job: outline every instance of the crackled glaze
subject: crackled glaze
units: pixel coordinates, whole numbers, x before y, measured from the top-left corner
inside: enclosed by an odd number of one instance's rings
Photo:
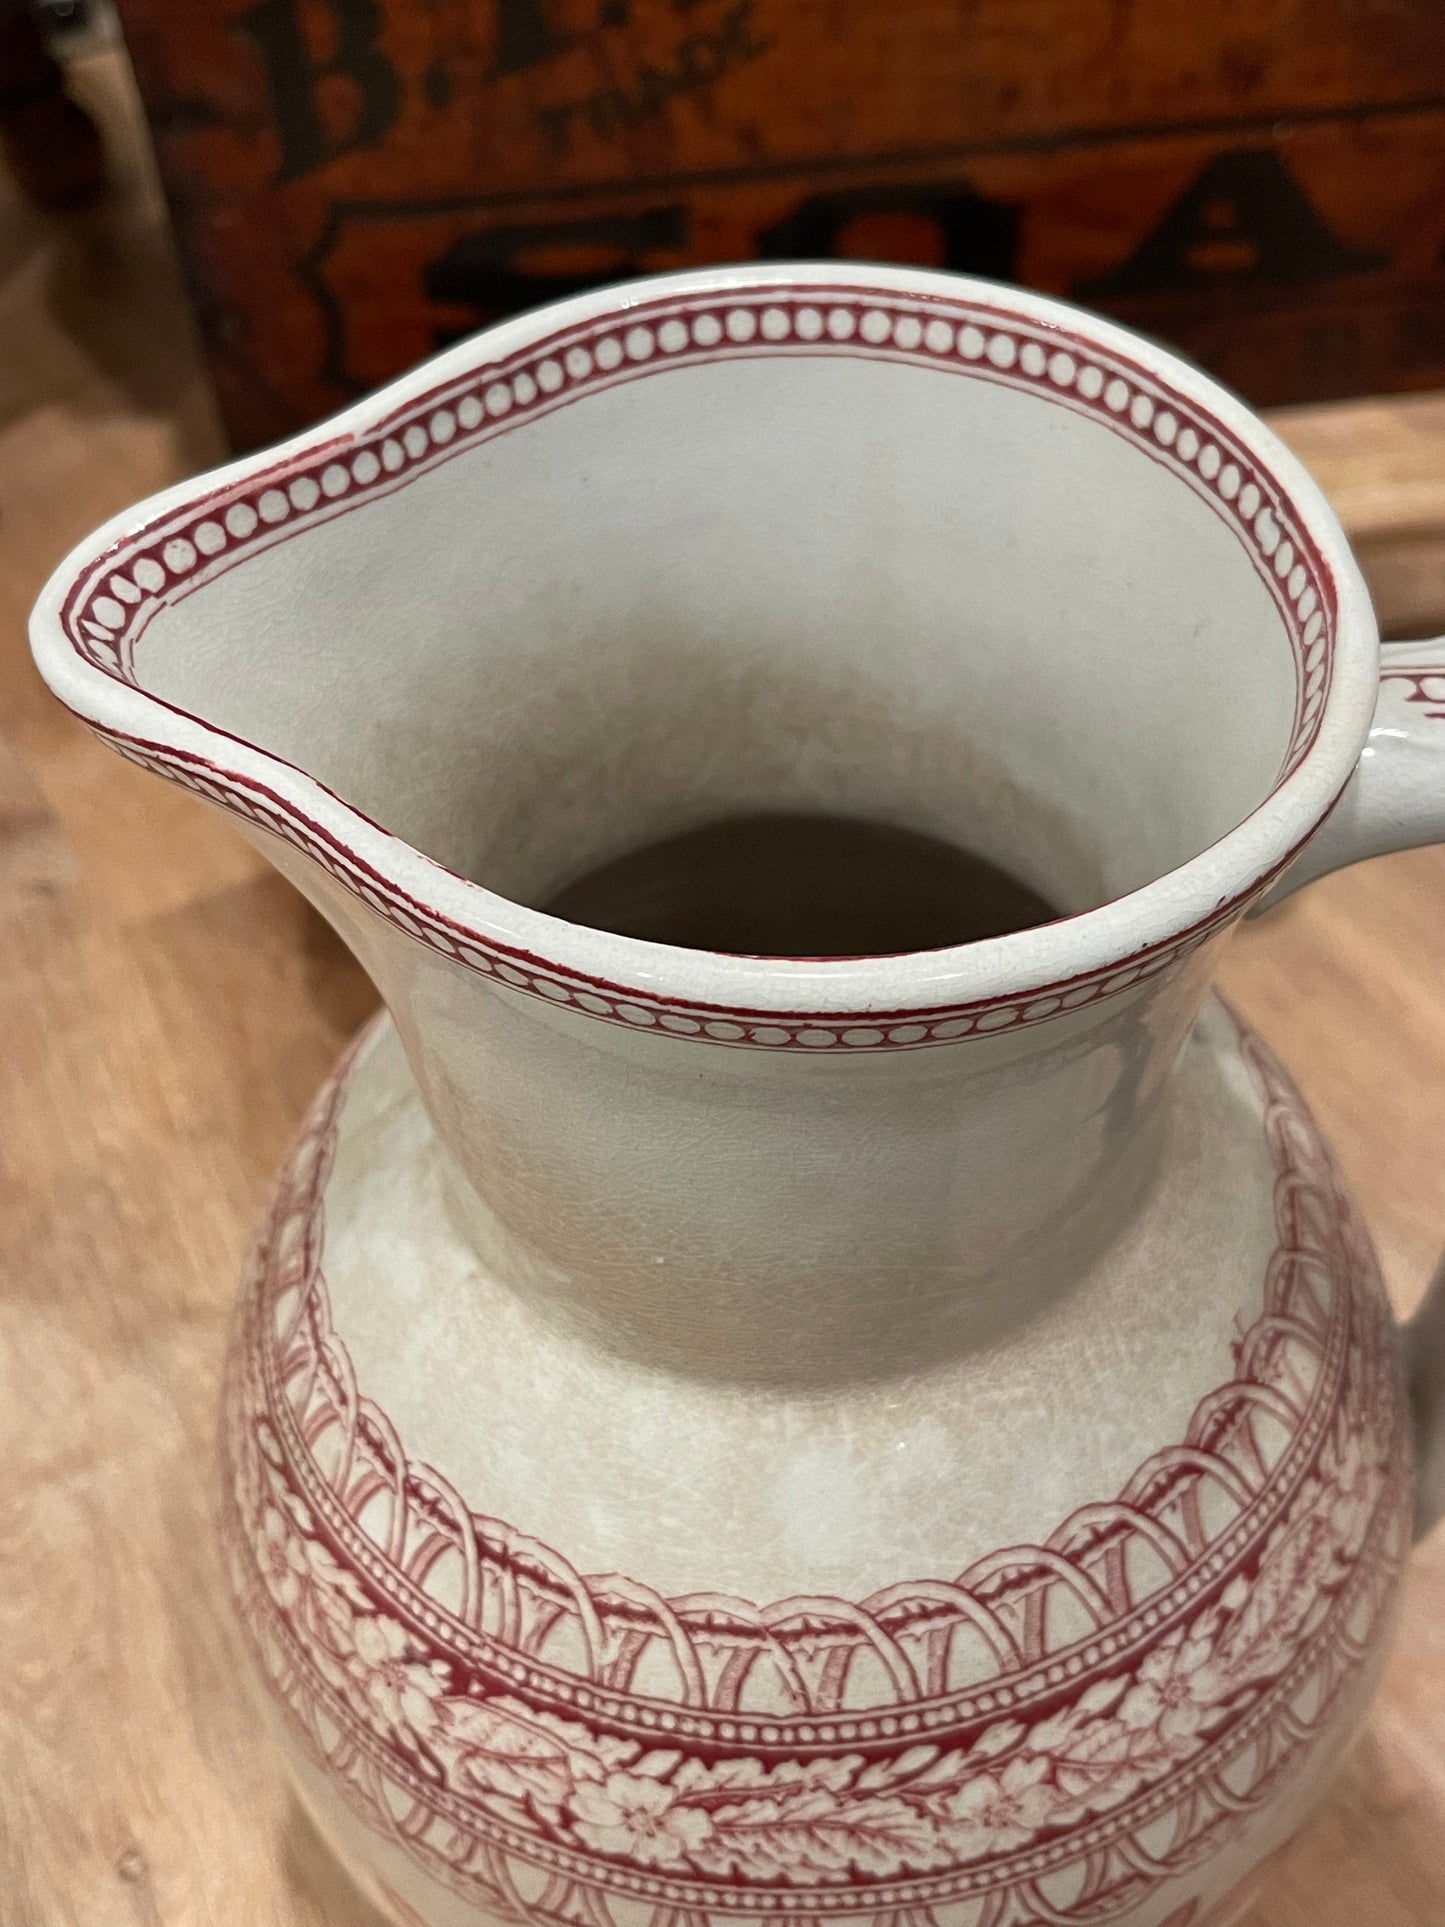
[[[1256,1316],[1233,1340],[1233,1374],[1199,1400],[1183,1438],[1152,1451],[1117,1496],[1081,1506],[1040,1543],[997,1549],[957,1575],[904,1578],[857,1602],[811,1595],[763,1604],[721,1594],[664,1597],[640,1574],[583,1576],[561,1549],[469,1508],[441,1471],[408,1457],[403,1429],[365,1393],[329,1307],[324,1199],[352,1065],[325,1090],[283,1176],[242,1307],[225,1419],[225,1531],[232,1588],[259,1667],[287,1712],[289,1735],[398,1857],[492,1916],[523,1920],[624,1920],[617,1905],[642,1905],[650,1923],[763,1911],[887,1921],[903,1905],[939,1921],[1032,1919],[1047,1892],[1055,1923],[1117,1918],[1248,1835],[1373,1677],[1410,1518],[1393,1338],[1373,1259],[1307,1112],[1256,1039],[1240,1035],[1272,1166],[1276,1242],[1256,1287]],[[1082,1622],[1058,1621],[1057,1596],[1082,1603]]]

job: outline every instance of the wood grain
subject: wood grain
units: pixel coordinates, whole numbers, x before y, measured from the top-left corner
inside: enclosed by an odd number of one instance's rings
[[[326,928],[226,825],[97,747],[41,690],[25,649],[23,616],[46,571],[99,519],[220,452],[153,188],[139,155],[132,101],[114,64],[98,59],[81,80],[109,129],[123,181],[108,210],[64,226],[46,225],[0,187],[0,820],[0,1521],[0,1921],[19,1927],[364,1927],[375,1918],[328,1859],[286,1792],[272,1744],[246,1693],[222,1606],[207,1514],[216,1375],[238,1267],[272,1170],[317,1080],[373,999],[368,984]],[[1332,1137],[1373,1226],[1399,1306],[1409,1307],[1445,1234],[1445,851],[1382,861],[1320,884],[1239,937],[1225,974],[1228,988],[1292,1066]],[[1445,1532],[1416,1555],[1396,1654],[1367,1731],[1323,1813],[1272,1873],[1250,1927],[1429,1927],[1445,1918]],[[1388,618],[1445,628],[1445,401],[1356,405],[1280,418],[1356,530]]]
[[[763,256],[886,259],[940,264],[1082,298],[1177,346],[1259,404],[1445,385],[1445,9],[1429,0],[806,0],[119,0],[201,313],[221,403],[238,446],[286,433],[428,353],[443,338],[588,284],[666,268]]]

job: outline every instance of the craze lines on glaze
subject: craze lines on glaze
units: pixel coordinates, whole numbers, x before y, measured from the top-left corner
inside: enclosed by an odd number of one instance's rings
[[[245,1307],[245,1340],[228,1382],[226,1540],[241,1618],[301,1745],[333,1774],[352,1807],[431,1876],[506,1919],[560,1923],[564,1887],[598,1927],[624,1927],[616,1905],[649,1902],[653,1927],[687,1909],[705,1925],[738,1914],[884,1921],[891,1909],[980,1902],[1022,1919],[1048,1893],[1054,1923],[1105,1922],[1221,1847],[1291,1774],[1368,1658],[1407,1537],[1409,1497],[1393,1404],[1393,1346],[1372,1260],[1313,1125],[1273,1060],[1243,1036],[1276,1166],[1276,1236],[1259,1318],[1238,1344],[1236,1378],[1201,1401],[1184,1442],[1149,1458],[1115,1501],[1078,1510],[1043,1545],[1000,1550],[952,1581],[904,1582],[861,1602],[663,1598],[638,1579],[586,1579],[558,1550],[470,1510],[437,1472],[408,1458],[394,1426],[361,1390],[326,1300],[322,1205],[348,1067],[323,1095],[283,1178]],[[1088,1603],[1085,1635],[1040,1603],[1051,1592]]]

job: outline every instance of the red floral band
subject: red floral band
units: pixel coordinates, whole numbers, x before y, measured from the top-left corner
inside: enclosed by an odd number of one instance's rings
[[[899,1909],[987,1901],[986,1918],[1099,1927],[1229,1843],[1292,1775],[1372,1667],[1408,1535],[1410,1505],[1392,1335],[1374,1263],[1308,1115],[1272,1060],[1245,1036],[1276,1164],[1277,1239],[1256,1321],[1238,1338],[1233,1378],[1200,1400],[1182,1441],[1149,1456],[1115,1498],[1079,1508],[1042,1542],[999,1549],[952,1578],[901,1580],[860,1601],[812,1596],[761,1604],[717,1593],[668,1598],[634,1576],[584,1576],[560,1551],[470,1507],[440,1473],[407,1455],[395,1425],[361,1388],[326,1299],[322,1201],[345,1083],[326,1091],[280,1184],[227,1384],[225,1533],[231,1581],[257,1659],[298,1740],[363,1820],[420,1868],[500,1919],[716,1927],[728,1916],[897,1920]]]
[[[153,616],[254,555],[393,491],[459,454],[601,390],[689,365],[758,356],[832,356],[901,362],[1030,392],[1103,423],[1185,483],[1232,530],[1273,597],[1294,654],[1297,693],[1289,746],[1276,786],[1295,770],[1315,740],[1331,682],[1337,598],[1329,566],[1277,485],[1238,435],[1153,370],[1066,327],[961,299],[844,287],[774,288],[661,296],[617,316],[573,324],[504,359],[473,369],[406,403],[372,428],[296,452],[158,518],[122,541],[81,575],[63,604],[61,622],[70,644],[97,669],[134,684],[134,648]],[[942,1043],[1024,1026],[1110,995],[1170,966],[1239,910],[1232,900],[1187,931],[1132,959],[1022,993],[922,1011],[777,1013],[655,996],[572,971],[448,919],[406,892],[264,785],[209,760],[98,728],[116,748],[301,848],[377,913],[420,942],[509,987],[606,1020],[725,1044],[771,1048],[878,1050]]]

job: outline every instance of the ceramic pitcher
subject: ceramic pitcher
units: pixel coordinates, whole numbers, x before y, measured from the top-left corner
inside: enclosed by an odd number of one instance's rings
[[[221,1516],[229,1586],[303,1801],[363,1886],[401,1923],[709,1927],[777,1921],[918,1927],[1196,1927],[1234,1917],[1257,1869],[1315,1802],[1378,1677],[1410,1534],[1411,1372],[1427,1518],[1440,1495],[1429,1307],[1400,1347],[1368,1241],[1319,1134],[1280,1067],[1207,991],[1218,950],[1241,914],[1332,866],[1445,835],[1445,647],[1386,647],[1336,520],[1299,464],[1241,403],[1161,348],[1050,299],[921,271],[776,265],[666,277],[547,308],[482,334],[288,443],[161,494],[83,543],[41,597],[33,643],[52,688],[120,753],[226,810],[353,946],[387,1005],[323,1090],[283,1172],[245,1284],[224,1390]],[[819,962],[711,954],[578,927],[531,907],[601,860],[696,823],[778,809],[868,817],[966,844],[1060,906],[1057,920],[970,946]]]

